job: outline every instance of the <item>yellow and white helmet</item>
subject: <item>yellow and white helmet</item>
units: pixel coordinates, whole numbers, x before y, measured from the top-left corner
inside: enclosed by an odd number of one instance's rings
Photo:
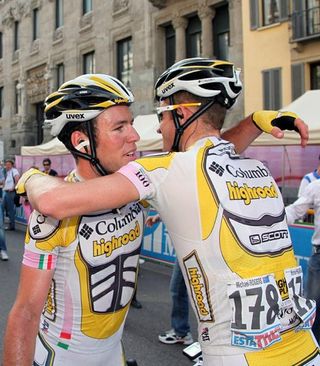
[[[86,121],[91,120],[108,108],[115,105],[129,105],[135,101],[132,93],[124,84],[114,77],[104,74],[84,74],[62,84],[58,90],[47,97],[44,102],[45,108],[45,119],[44,124],[51,126],[51,135],[58,136],[66,124],[80,123]]]
[[[158,99],[164,99],[169,97],[180,91],[186,91],[199,97],[215,99],[219,103],[229,109],[234,104],[242,89],[242,84],[239,76],[241,71],[235,68],[233,63],[226,61],[199,57],[183,59],[173,65],[160,75],[155,86],[155,97]]]

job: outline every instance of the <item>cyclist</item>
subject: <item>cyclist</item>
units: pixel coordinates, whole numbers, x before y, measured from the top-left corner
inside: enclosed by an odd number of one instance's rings
[[[221,138],[220,132],[227,111],[235,102],[241,91],[239,73],[230,62],[199,58],[183,60],[174,65],[161,75],[156,85],[156,93],[161,102],[158,111],[161,118],[160,130],[164,140],[164,148],[171,152],[139,159],[124,166],[115,174],[96,180],[88,181],[78,185],[58,182],[52,178],[38,176],[32,171],[25,175],[21,183],[26,182],[34,203],[46,214],[62,217],[105,208],[118,207],[128,202],[145,199],[157,209],[165,224],[172,239],[199,324],[199,339],[203,351],[204,365],[290,365],[294,364],[319,365],[318,346],[310,331],[315,309],[314,302],[302,298],[302,273],[295,260],[285,216],[281,194],[269,172],[260,161],[243,158],[236,153],[233,144]],[[241,124],[236,140],[240,139],[242,148],[248,141],[248,130],[253,135],[259,135],[257,126],[270,132],[274,123],[292,129],[298,127],[303,131],[304,127],[291,113],[257,112]],[[36,186],[40,184],[48,184],[44,192]]]
[[[45,365],[124,365],[125,361],[121,344],[123,327],[135,288],[138,260],[143,232],[144,220],[142,206],[136,201],[115,210],[104,210],[88,215],[77,216],[64,220],[56,220],[34,211],[29,222],[24,253],[20,285],[16,301],[9,317],[5,349],[5,364]],[[129,106],[133,101],[133,95],[120,81],[110,76],[98,74],[93,75],[87,74],[65,83],[54,93],[47,97],[45,104],[47,118],[54,118],[51,133],[62,141],[75,158],[77,168],[66,177],[66,181],[79,182],[117,171],[122,166],[136,158],[136,146],[139,136],[134,128]]]

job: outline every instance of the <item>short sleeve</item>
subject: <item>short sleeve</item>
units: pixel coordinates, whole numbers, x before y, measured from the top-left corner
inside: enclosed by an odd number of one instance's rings
[[[117,171],[130,180],[133,185],[135,186],[138,191],[140,196],[140,200],[147,200],[152,198],[154,194],[155,188],[149,176],[147,171],[140,165],[134,162],[131,162]]]

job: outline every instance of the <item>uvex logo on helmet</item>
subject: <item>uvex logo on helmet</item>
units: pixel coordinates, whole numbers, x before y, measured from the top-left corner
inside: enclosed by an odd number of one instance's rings
[[[118,104],[123,103],[128,103],[128,100],[124,99],[114,99],[115,104],[116,103],[120,103]]]
[[[172,83],[164,87],[160,92],[163,94],[164,94],[174,87],[174,83],[172,81]]]
[[[67,113],[66,116],[67,119],[85,119],[84,113]]]

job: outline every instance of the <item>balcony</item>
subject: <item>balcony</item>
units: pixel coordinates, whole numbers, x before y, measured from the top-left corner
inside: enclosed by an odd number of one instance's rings
[[[310,40],[316,38],[320,38],[320,6],[312,8],[305,10],[292,13],[292,42],[301,42]]]

